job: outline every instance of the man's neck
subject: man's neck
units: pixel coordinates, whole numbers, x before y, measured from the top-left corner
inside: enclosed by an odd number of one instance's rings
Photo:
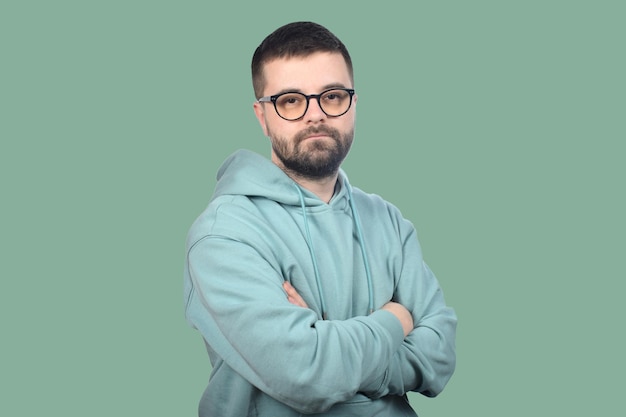
[[[313,180],[291,176],[292,179],[296,182],[303,188],[317,195],[320,199],[326,203],[329,203],[332,198],[334,194],[338,175],[336,174],[332,177],[319,180]]]
[[[286,174],[299,185],[303,188],[313,193],[326,203],[329,203],[334,194],[338,176],[338,172],[331,176],[319,179],[313,179],[301,176],[281,167]]]

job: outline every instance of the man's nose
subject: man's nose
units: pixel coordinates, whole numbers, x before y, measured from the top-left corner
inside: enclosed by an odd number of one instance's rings
[[[309,100],[309,104],[306,112],[304,116],[306,121],[317,121],[325,119],[327,116],[321,108],[317,98],[311,97]]]

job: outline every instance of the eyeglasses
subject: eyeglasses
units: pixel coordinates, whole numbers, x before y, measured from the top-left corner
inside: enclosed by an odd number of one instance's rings
[[[344,88],[335,88],[326,90],[319,94],[306,95],[298,92],[287,92],[276,95],[262,97],[257,100],[259,102],[272,102],[277,113],[280,117],[286,120],[293,121],[302,118],[306,113],[308,109],[310,99],[315,98],[321,109],[327,116],[336,117],[344,115],[350,108],[355,90]]]

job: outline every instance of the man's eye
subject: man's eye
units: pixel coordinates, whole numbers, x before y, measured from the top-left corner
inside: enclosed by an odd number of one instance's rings
[[[278,105],[283,106],[294,106],[298,105],[302,103],[303,99],[301,96],[292,94],[290,95],[285,95],[280,97],[277,103]]]

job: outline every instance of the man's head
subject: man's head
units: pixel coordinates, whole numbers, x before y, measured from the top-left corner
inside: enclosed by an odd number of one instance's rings
[[[353,69],[350,55],[346,47],[336,36],[323,26],[312,22],[294,22],[282,26],[266,37],[254,52],[251,67],[254,92],[257,99],[264,96],[265,81],[264,76],[264,65],[273,60],[281,58],[305,57],[317,52],[340,53],[344,59],[353,84]]]
[[[252,63],[253,83],[257,100],[254,104],[255,113],[266,136],[270,138],[272,145],[272,161],[292,176],[314,180],[333,177],[349,151],[354,133],[356,95],[353,90],[353,73],[351,60],[347,50],[341,41],[324,27],[310,22],[298,22],[283,26],[268,36],[255,51]]]

